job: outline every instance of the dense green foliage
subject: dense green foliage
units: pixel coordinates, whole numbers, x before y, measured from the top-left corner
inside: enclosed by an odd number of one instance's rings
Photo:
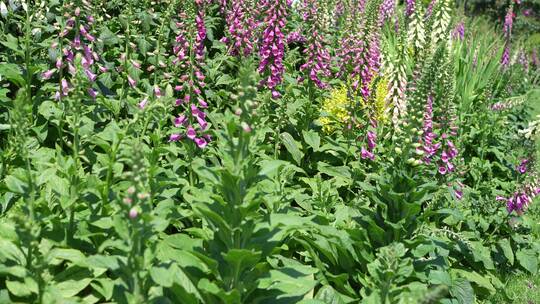
[[[396,1],[284,1],[223,1],[181,0],[159,1],[0,1],[0,298],[0,303],[458,303],[529,301],[509,279],[537,277],[540,260],[540,222],[538,156],[540,67],[530,52],[509,33],[484,21],[458,18],[452,1],[409,2],[396,6]],[[234,44],[235,35],[245,35],[240,46]],[[253,31],[230,31],[239,24]]]

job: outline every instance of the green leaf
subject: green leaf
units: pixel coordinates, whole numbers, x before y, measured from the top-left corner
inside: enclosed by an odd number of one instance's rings
[[[453,284],[450,289],[450,294],[457,299],[458,303],[463,304],[471,304],[475,303],[475,296],[474,291],[468,280],[463,278],[460,278],[453,280]]]
[[[318,133],[312,130],[308,131],[303,130],[302,133],[305,141],[314,151],[318,151],[320,147],[320,137]]]
[[[271,177],[275,174],[277,173],[280,168],[289,164],[288,162],[281,160],[265,160],[261,162],[260,167],[261,168],[258,174],[258,175],[263,176],[267,176]]]
[[[304,155],[301,151],[299,147],[301,147],[300,143],[294,140],[292,136],[289,133],[285,132],[280,135],[282,142],[287,150],[292,156],[295,161],[298,165],[301,165],[301,161]]]
[[[496,290],[488,278],[482,275],[481,275],[474,271],[470,271],[459,269],[452,269],[451,271],[455,274],[466,279],[471,282],[476,284],[476,285],[489,291],[490,294],[495,294]]]
[[[16,177],[11,175],[6,177],[4,181],[9,191],[16,193],[23,194],[25,191],[26,185],[27,184]]]
[[[55,286],[60,292],[62,296],[68,298],[76,295],[84,289],[91,283],[92,279],[90,278],[84,278],[86,279],[76,280],[69,280],[58,283]]]
[[[528,271],[533,274],[536,274],[538,270],[538,257],[536,254],[534,250],[530,249],[519,249],[516,254],[516,258],[522,267],[523,267]]]
[[[33,294],[37,294],[38,292],[38,285],[36,281],[30,277],[25,277],[24,282],[24,283],[17,281],[9,281],[9,280],[5,282],[6,284],[7,289],[13,294],[18,297],[24,297],[29,296]]]
[[[318,162],[317,164],[317,168],[320,172],[330,176],[333,177],[338,177],[346,179],[350,179],[351,178],[351,174],[349,168],[345,166],[332,166],[327,164],[323,162]]]
[[[20,87],[24,86],[25,82],[24,78],[23,78],[21,70],[18,65],[14,64],[6,63],[4,63],[0,65],[0,79],[4,78],[13,83],[19,87]]]
[[[103,268],[113,270],[115,270],[119,268],[119,261],[117,257],[116,256],[94,255],[87,258],[87,262],[90,267],[95,268]]]
[[[495,267],[493,261],[491,257],[491,253],[490,249],[486,247],[480,242],[470,242],[471,247],[472,249],[472,253],[475,261],[481,262],[483,263],[485,268],[488,269],[495,269]]]
[[[79,266],[83,267],[87,267],[86,259],[85,255],[81,251],[74,249],[69,249],[55,248],[49,252],[47,258],[48,262],[54,264],[52,265],[57,265],[61,263],[61,261],[69,261]],[[56,262],[53,260],[60,260]]]
[[[318,291],[315,297],[315,299],[322,300],[323,303],[330,304],[344,304],[346,303],[344,299],[342,297],[333,287],[329,285],[325,285]]]
[[[508,260],[511,265],[515,264],[514,263],[514,254],[509,240],[507,239],[501,239],[498,243],[498,245],[501,249],[504,255]]]
[[[312,290],[317,284],[317,280],[314,279],[314,274],[318,272],[318,270],[310,266],[304,265],[296,261],[282,257],[281,259],[285,264],[285,266],[270,271],[265,277],[260,279],[258,283],[258,288],[277,290],[283,294],[277,297],[278,298],[294,296],[303,296]]]
[[[224,260],[228,262],[232,268],[236,270],[238,273],[242,273],[243,270],[247,268],[252,268],[258,263],[261,258],[261,252],[256,252],[251,250],[243,249],[231,249],[225,254],[222,253]]]

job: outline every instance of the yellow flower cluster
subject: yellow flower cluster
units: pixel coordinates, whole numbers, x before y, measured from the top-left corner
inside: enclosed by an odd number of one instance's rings
[[[349,109],[352,101],[348,96],[347,85],[343,85],[332,90],[329,98],[325,99],[322,105],[321,116],[319,119],[325,133],[331,133],[340,128],[350,120],[350,113]],[[388,120],[388,115],[387,110],[388,106],[386,101],[388,92],[388,79],[385,77],[380,77],[377,82],[375,77],[370,84],[370,90],[373,94],[370,102],[366,102],[361,104],[362,109],[367,112],[372,113],[379,124],[385,124]]]
[[[386,100],[388,92],[388,85],[389,83],[387,77],[382,77],[377,84],[375,90],[374,109],[375,118],[380,125],[385,124],[388,120],[387,109],[387,105]]]
[[[348,109],[350,105],[350,100],[347,95],[347,87],[343,85],[341,87],[333,89],[330,93],[330,97],[324,100],[322,107],[322,117],[318,118],[323,127],[323,131],[327,133],[331,133],[337,129],[335,128],[342,127],[350,118]]]

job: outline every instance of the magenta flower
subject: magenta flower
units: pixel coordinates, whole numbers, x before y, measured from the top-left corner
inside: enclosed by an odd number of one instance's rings
[[[188,138],[193,140],[196,136],[196,132],[194,128],[191,126],[190,125],[187,129],[187,130],[186,134]]]
[[[444,166],[439,166],[438,171],[441,175],[446,175],[448,172],[447,168]]]
[[[138,215],[138,211],[136,207],[132,207],[129,212],[129,216],[131,219],[135,219]]]
[[[154,93],[157,98],[158,98],[162,97],[162,93],[159,87],[157,86],[155,86],[154,89]]]
[[[254,16],[258,15],[257,7],[248,7],[248,3],[243,0],[236,0],[231,2],[231,8],[228,10],[226,20],[228,29],[228,36],[221,40],[229,45],[230,54],[234,56],[242,55],[247,56],[252,53],[254,46],[254,33],[258,25],[254,17]]]
[[[276,86],[281,83],[284,70],[283,60],[285,49],[285,37],[282,31],[285,28],[287,20],[287,3],[283,0],[268,0],[263,2],[262,6],[266,16],[264,23],[265,27],[259,52],[261,59],[259,65],[258,70],[264,77],[260,84],[267,86],[272,92],[272,98],[279,98],[279,94],[276,90]]]
[[[62,79],[61,82],[61,88],[62,94],[63,96],[67,96],[69,92],[69,85],[66,79]]]
[[[187,119],[185,115],[181,115],[178,117],[176,117],[174,122],[175,126],[175,127],[179,127],[185,123],[186,121],[187,123]]]
[[[319,78],[324,77],[328,77],[331,75],[330,68],[331,57],[326,47],[326,42],[324,38],[323,27],[321,23],[322,16],[318,7],[317,0],[304,0],[305,9],[304,18],[305,23],[310,27],[306,29],[305,35],[307,38],[307,45],[303,52],[306,56],[306,62],[300,66],[300,71],[305,72],[310,80],[318,87],[322,89],[328,86]]]
[[[42,78],[45,80],[47,80],[51,78],[54,73],[54,70],[51,69],[51,70],[46,71],[42,73]]]
[[[509,39],[511,35],[513,23],[514,14],[513,11],[513,7],[514,6],[510,5],[507,11],[504,22],[503,31],[506,38]]]
[[[516,167],[516,170],[521,174],[525,174],[527,172],[529,160],[527,159],[523,159],[520,164]]]
[[[207,145],[207,141],[203,138],[195,138],[194,141],[197,145],[198,147],[202,149],[206,147]]]
[[[144,109],[148,101],[147,98],[144,98],[138,105],[141,110]]]
[[[504,48],[500,63],[503,68],[507,68],[509,66],[510,62],[510,48],[509,43],[507,43]]]
[[[169,140],[169,142],[175,142],[181,139],[182,138],[181,134],[171,134]]]
[[[208,107],[203,96],[203,89],[206,85],[203,70],[205,51],[206,29],[204,21],[204,1],[196,0],[197,10],[193,20],[195,25],[192,32],[185,22],[190,19],[185,12],[180,12],[176,23],[177,29],[175,41],[173,48],[174,58],[172,62],[177,69],[178,80],[180,84],[175,85],[174,90],[177,95],[175,103],[183,113],[173,120],[176,128],[183,128],[192,121],[190,117],[196,120],[197,124],[188,126],[185,130],[186,137],[194,141],[198,147],[202,148],[206,146],[207,142],[202,132],[208,128],[208,124],[205,119],[207,115],[197,107],[193,100],[196,99],[199,107],[203,109]],[[155,91],[156,96],[161,96],[161,91]],[[166,67],[166,65],[160,62],[159,67]]]
[[[129,75],[127,76],[129,85],[133,88],[135,88],[136,84],[136,81]]]

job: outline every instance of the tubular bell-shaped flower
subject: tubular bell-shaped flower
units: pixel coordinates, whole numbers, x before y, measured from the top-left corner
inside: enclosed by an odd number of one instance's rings
[[[73,4],[65,4],[63,9],[67,12],[64,15],[67,19],[64,24],[55,24],[59,32],[57,39],[53,40],[51,47],[52,53],[56,55],[54,62],[55,68],[46,71],[42,73],[42,79],[49,79],[58,74],[59,84],[59,88],[55,95],[55,99],[60,100],[68,95],[71,90],[71,81],[79,72],[88,79],[87,87],[83,89],[90,97],[95,98],[98,92],[93,88],[93,84],[96,80],[98,75],[96,74],[100,67],[96,67],[99,56],[94,50],[94,43],[96,39],[91,33],[94,20],[91,15],[83,16],[79,7],[74,7]],[[84,11],[91,11],[90,3],[83,1]],[[80,53],[80,66],[75,60]],[[83,69],[78,71],[76,67],[80,67]]]
[[[308,27],[304,34],[307,44],[304,53],[306,56],[306,62],[300,67],[300,71],[307,73],[307,77],[319,88],[324,88],[327,86],[321,79],[321,77],[330,77],[330,55],[326,47],[326,43],[324,37],[325,28],[320,21],[322,19],[319,8],[317,4],[318,0],[304,0],[304,19],[305,23]]]
[[[181,109],[181,113],[174,121],[175,127],[180,128],[184,134],[176,133],[172,134],[169,139],[171,141],[177,141],[183,138],[187,138],[191,140],[200,148],[204,148],[210,140],[210,136],[204,133],[208,127],[204,110],[208,105],[204,99],[203,90],[205,86],[205,77],[202,71],[202,67],[204,63],[205,51],[204,43],[206,38],[206,29],[204,21],[204,1],[196,0],[192,7],[186,7],[186,10],[179,13],[176,24],[177,28],[175,43],[173,50],[175,57],[172,62],[177,68],[179,75],[179,84],[174,87],[178,95],[176,101],[176,106]],[[189,20],[187,10],[191,8],[195,10],[195,18]]]
[[[254,46],[254,33],[258,25],[256,21],[255,16],[258,14],[256,6],[250,7],[250,2],[245,0],[235,0],[230,2],[231,7],[226,11],[227,31],[227,35],[221,40],[225,43],[228,44],[231,55],[236,56],[243,55],[248,56],[253,52]]]
[[[280,94],[276,88],[282,81],[283,74],[285,69],[283,63],[285,52],[285,36],[283,32],[287,22],[287,11],[288,3],[284,0],[265,0],[262,4],[265,16],[263,36],[259,51],[260,59],[258,70],[264,77],[261,83],[271,89],[273,98],[279,98]]]

